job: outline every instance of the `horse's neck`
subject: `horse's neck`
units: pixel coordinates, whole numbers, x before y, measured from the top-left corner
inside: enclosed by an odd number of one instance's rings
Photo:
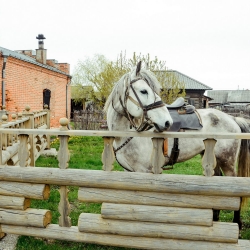
[[[130,129],[130,123],[125,116],[123,116],[115,111],[112,107],[109,107],[107,114],[108,127],[110,131],[129,131]]]

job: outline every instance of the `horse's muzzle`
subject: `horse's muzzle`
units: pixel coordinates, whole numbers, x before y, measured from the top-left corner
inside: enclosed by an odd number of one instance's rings
[[[155,128],[156,128],[155,132],[160,132],[167,131],[169,129],[171,125],[169,121],[166,121],[165,123],[165,127],[159,125],[155,123],[154,124]]]

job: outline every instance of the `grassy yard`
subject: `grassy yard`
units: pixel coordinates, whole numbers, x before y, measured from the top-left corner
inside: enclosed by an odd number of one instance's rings
[[[94,169],[98,170],[102,169],[101,155],[103,150],[103,140],[99,137],[71,137],[69,140],[69,148],[71,156],[70,157],[69,168]],[[18,250],[60,250],[64,249],[71,250],[118,250],[127,249],[129,248],[112,247],[89,244],[79,243],[38,238],[24,236],[20,236],[16,248]],[[83,212],[100,213],[101,205],[99,204],[92,204],[80,202],[77,199],[78,187],[69,187],[69,201],[71,205],[71,214],[70,214],[72,225],[77,225],[79,215]],[[58,186],[52,186],[49,201],[43,201],[33,200],[31,204],[32,208],[40,208],[52,210],[52,224],[58,224],[59,213],[58,210],[59,197]],[[201,159],[199,155],[184,163],[176,164],[172,170],[163,171],[164,173],[171,174],[177,174],[202,175]],[[250,211],[249,209],[242,214],[242,218],[244,225],[240,236],[245,239],[250,239]],[[36,161],[36,166],[43,167],[58,167],[58,162],[56,157],[41,157]],[[232,221],[233,215],[233,211],[221,211],[221,221]],[[59,142],[57,138],[50,145],[58,150],[59,146]],[[120,171],[124,170],[115,162],[115,170]]]

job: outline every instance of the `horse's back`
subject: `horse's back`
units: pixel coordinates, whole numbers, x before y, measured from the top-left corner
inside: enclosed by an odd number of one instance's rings
[[[239,133],[241,132],[240,128],[236,122],[234,117],[223,112],[219,110],[210,108],[208,109],[198,109],[197,111],[200,116],[203,127],[204,128],[200,131],[203,132],[218,132]]]

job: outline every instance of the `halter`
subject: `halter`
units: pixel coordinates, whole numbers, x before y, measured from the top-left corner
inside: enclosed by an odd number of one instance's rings
[[[127,98],[128,99],[143,110],[143,114],[141,118],[141,123],[137,128],[135,122],[133,121],[134,117],[129,113],[125,106],[125,105],[122,104],[121,98],[120,97],[120,102],[124,110],[126,115],[125,116],[130,122],[131,126],[132,126],[137,130],[135,131],[139,132],[151,129],[153,126],[148,115],[147,111],[157,108],[165,106],[165,104],[161,101],[153,102],[153,103],[146,106],[143,105],[132,84],[139,80],[144,80],[153,91],[155,94],[155,92],[151,87],[146,79],[140,77],[135,79],[130,82],[130,87],[132,90],[137,100],[133,99],[131,96],[127,95],[126,96],[125,102],[127,102]],[[126,92],[128,92],[127,89]]]

